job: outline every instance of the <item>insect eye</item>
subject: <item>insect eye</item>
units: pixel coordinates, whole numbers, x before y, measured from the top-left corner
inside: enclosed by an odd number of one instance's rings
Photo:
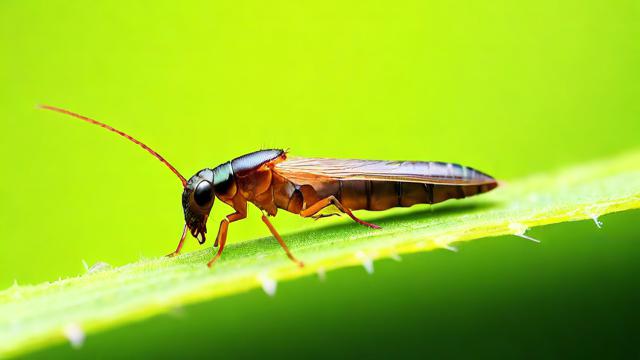
[[[197,205],[201,206],[201,207],[206,205],[211,201],[213,194],[213,187],[211,183],[203,179],[197,186],[194,193],[194,199]]]

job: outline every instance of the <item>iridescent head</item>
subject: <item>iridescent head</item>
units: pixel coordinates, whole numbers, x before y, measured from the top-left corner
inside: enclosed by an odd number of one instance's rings
[[[206,241],[206,223],[215,199],[213,172],[211,169],[203,169],[193,176],[188,180],[182,194],[182,204],[184,212],[185,223],[193,236],[197,238],[201,245]]]

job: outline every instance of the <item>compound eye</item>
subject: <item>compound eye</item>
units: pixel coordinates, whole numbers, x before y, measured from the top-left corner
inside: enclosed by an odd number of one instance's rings
[[[194,193],[194,199],[197,205],[202,207],[208,204],[212,200],[213,194],[213,187],[211,183],[203,179],[197,186]]]

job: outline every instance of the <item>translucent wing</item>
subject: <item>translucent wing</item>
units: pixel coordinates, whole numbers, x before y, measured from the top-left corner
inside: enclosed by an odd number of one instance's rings
[[[313,158],[289,157],[284,161],[276,164],[274,170],[283,176],[295,182],[320,181],[324,179],[390,181],[452,185],[473,185],[496,184],[496,179],[472,168],[452,163],[409,161],[389,161]]]

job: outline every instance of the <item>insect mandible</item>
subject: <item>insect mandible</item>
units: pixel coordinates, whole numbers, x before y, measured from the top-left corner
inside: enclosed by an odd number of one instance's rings
[[[472,168],[452,163],[413,161],[384,161],[289,157],[286,151],[277,149],[260,150],[237,158],[212,168],[204,168],[187,180],[162,156],[143,143],[129,135],[106,124],[64,109],[42,104],[41,108],[72,116],[116,133],[138,145],[162,162],[180,179],[183,187],[182,201],[185,223],[177,248],[169,256],[180,254],[188,231],[202,244],[206,242],[207,223],[215,198],[232,207],[234,211],[221,220],[214,245],[218,250],[208,264],[209,268],[220,258],[225,247],[229,224],[247,217],[247,202],[252,203],[262,211],[262,220],[291,260],[300,266],[304,265],[291,252],[268,218],[276,215],[278,209],[316,219],[327,216],[345,214],[361,225],[376,229],[381,227],[362,220],[354,215],[353,211],[362,209],[380,211],[396,207],[407,207],[417,204],[434,204],[453,198],[458,199],[487,192],[497,187],[497,181],[488,175]]]

